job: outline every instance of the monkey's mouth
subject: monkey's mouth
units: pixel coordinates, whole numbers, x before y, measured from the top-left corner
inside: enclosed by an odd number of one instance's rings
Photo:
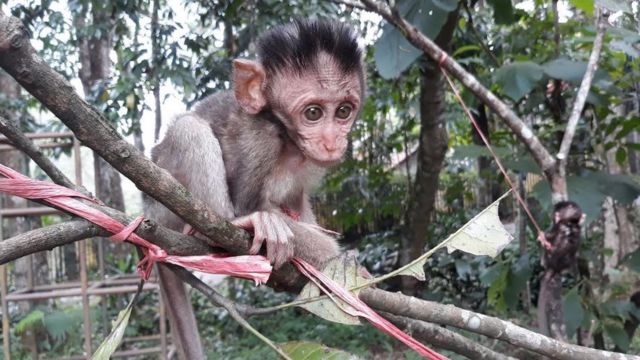
[[[315,158],[311,159],[313,163],[320,167],[327,168],[338,165],[338,164],[342,162],[343,158],[342,156],[341,156],[334,159],[319,159]]]

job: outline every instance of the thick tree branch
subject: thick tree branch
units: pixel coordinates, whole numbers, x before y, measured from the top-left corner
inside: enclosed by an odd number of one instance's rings
[[[597,17],[597,31],[585,73],[580,86],[573,105],[571,114],[566,127],[559,151],[556,156],[559,162],[559,169],[561,176],[565,176],[568,156],[578,123],[585,105],[588,94],[597,69],[605,36],[607,21],[602,9],[596,7]]]
[[[28,39],[29,33],[18,19],[0,13],[0,66],[12,76],[28,91],[59,118],[76,136],[85,145],[92,149],[133,182],[141,190],[160,202],[211,240],[208,245],[219,246],[233,253],[246,255],[251,241],[248,232],[237,228],[216,214],[203,202],[193,197],[188,190],[172,177],[168,172],[154,164],[133,146],[123,139],[107,121],[101,113],[78,96],[69,82],[56,72],[42,59],[35,52]],[[274,272],[270,280],[280,289],[297,290],[305,283],[304,278],[290,266],[284,266],[278,271]]]
[[[360,0],[367,9],[380,15],[391,24],[398,28],[410,43],[421,50],[462,83],[477,97],[496,113],[514,133],[526,146],[547,177],[551,177],[555,167],[555,160],[533,132],[511,109],[508,105],[503,102],[480,83],[477,79],[454,60],[447,55],[443,50],[400,15],[396,10],[381,2],[373,0]]]
[[[554,359],[565,360],[579,359],[584,360],[599,360],[604,358],[614,360],[620,359],[631,360],[640,360],[638,356],[624,354],[605,351],[564,343],[497,318],[476,313],[449,305],[444,305],[378,289],[365,289],[360,293],[360,298],[373,308],[378,310],[413,319],[455,327],[504,341],[514,345]]]
[[[491,349],[477,343],[468,338],[448,329],[423,321],[410,319],[403,316],[399,316],[381,311],[381,315],[415,338],[441,348],[452,351],[471,359],[500,360],[515,360],[515,358],[498,353]]]

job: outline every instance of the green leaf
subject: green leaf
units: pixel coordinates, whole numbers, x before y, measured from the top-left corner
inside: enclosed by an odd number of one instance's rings
[[[496,24],[500,24],[504,25],[513,23],[515,20],[514,13],[514,9],[511,0],[488,0],[488,3],[493,7],[494,13],[494,20]]]
[[[374,49],[374,57],[378,71],[382,77],[387,79],[396,78],[410,66],[423,53],[411,45],[400,31],[390,24],[385,24],[383,28],[382,36],[376,42]],[[439,6],[435,5],[433,0],[407,0],[399,2],[398,10],[409,22],[415,26],[426,36],[433,39],[438,35],[447,18],[448,12],[444,10]],[[439,0],[441,5],[451,2],[450,0]]]
[[[583,11],[589,15],[592,15],[594,10],[594,0],[569,0],[570,4]]]
[[[627,159],[627,153],[625,148],[623,147],[619,147],[616,152],[615,156],[616,160],[617,163],[623,166]]]
[[[629,346],[630,340],[626,332],[621,324],[615,323],[607,323],[604,327],[605,332],[609,338],[611,338],[616,345],[623,351],[621,352],[626,352]]]
[[[507,284],[503,294],[505,303],[509,309],[516,309],[520,300],[520,295],[527,285],[527,282],[530,278],[532,274],[532,270],[530,262],[530,256],[527,254],[520,257],[510,266],[508,275],[506,280]]]
[[[299,341],[295,342],[291,342],[280,344],[281,349],[294,360],[322,360],[326,359],[331,360],[354,360],[358,358],[354,355],[350,354],[341,350],[330,348],[318,343]]]
[[[538,64],[528,61],[524,61],[522,62],[516,62],[505,65],[498,69],[494,74],[494,79],[502,88],[505,94],[515,101],[518,101],[527,94],[535,87],[537,82],[542,79],[543,69]]]
[[[564,317],[564,321],[569,338],[573,337],[576,331],[583,321],[585,316],[585,312],[581,302],[581,299],[578,290],[578,286],[575,286],[564,296],[563,301]]]
[[[637,272],[640,272],[640,249],[638,249],[633,252],[626,255],[623,259],[621,263],[624,266],[628,268]]]
[[[127,326],[134,305],[141,291],[143,282],[141,281],[137,292],[129,303],[126,308],[119,312],[118,316],[112,324],[113,327],[111,332],[100,345],[91,358],[93,360],[108,360],[118,347],[120,344]]]
[[[483,285],[488,286],[492,284],[493,282],[497,280],[503,270],[504,264],[502,263],[496,263],[496,264],[488,268],[481,274],[479,279]]]
[[[15,329],[18,334],[22,333],[27,330],[35,327],[42,324],[45,315],[43,311],[37,309],[30,312],[16,324]]]
[[[563,80],[578,84],[582,81],[587,67],[587,62],[581,61],[575,61],[564,58],[560,58],[548,62],[542,65],[545,74],[551,78]],[[608,79],[608,75],[601,70],[597,70],[594,76],[593,82],[596,83],[605,81]]]
[[[330,261],[325,267],[322,272],[330,278],[345,288],[348,289],[367,283],[367,280],[358,275],[357,267],[358,263],[354,252],[347,252],[341,256]],[[350,309],[356,311],[351,306],[339,299],[334,297],[334,299],[325,299],[306,303],[299,306],[316,315],[326,320],[348,325],[360,325],[359,317],[350,315],[341,309]],[[302,290],[296,300],[303,300],[316,297],[325,294],[312,282],[308,282]]]
[[[505,299],[505,292],[507,289],[508,285],[509,267],[506,266],[502,267],[498,277],[492,282],[487,292],[487,302],[501,312],[505,312],[508,307],[507,303]]]

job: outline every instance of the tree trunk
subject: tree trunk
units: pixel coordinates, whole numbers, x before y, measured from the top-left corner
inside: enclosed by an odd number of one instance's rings
[[[439,176],[448,146],[448,137],[443,115],[445,110],[444,95],[445,89],[441,72],[437,65],[423,57],[424,64],[420,80],[420,105],[421,127],[417,157],[417,165],[415,182],[413,188],[412,200],[409,208],[408,221],[406,228],[406,233],[402,241],[401,264],[406,264],[422,254],[427,243],[428,229],[433,219],[439,182]],[[448,51],[458,18],[458,11],[450,13],[447,21],[436,39],[436,43],[444,49]],[[414,277],[402,277],[402,291],[408,294],[415,294],[420,283]]]

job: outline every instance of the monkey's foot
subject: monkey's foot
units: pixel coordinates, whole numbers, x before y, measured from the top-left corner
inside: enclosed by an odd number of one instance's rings
[[[249,251],[250,254],[257,254],[260,250],[266,240],[267,251],[266,256],[274,265],[273,267],[277,269],[292,258],[294,254],[293,233],[279,214],[267,211],[258,211],[246,216],[237,218],[231,221],[231,223],[241,228],[253,231],[254,237],[252,245]]]

